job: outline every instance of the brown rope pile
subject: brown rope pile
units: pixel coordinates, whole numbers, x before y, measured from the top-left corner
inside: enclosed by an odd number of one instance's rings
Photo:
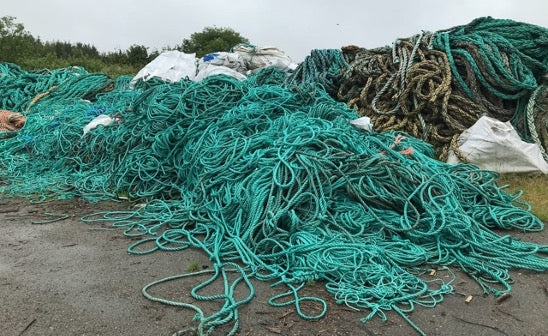
[[[351,67],[339,90],[338,98],[347,102],[349,107],[356,109],[359,113],[370,117],[376,130],[381,131],[400,130],[432,143],[441,159],[446,159],[451,141],[455,142],[460,133],[474,124],[481,115],[487,114],[488,109],[483,104],[478,104],[467,98],[453,83],[449,63],[445,53],[428,48],[428,36],[416,36],[409,39],[398,40],[394,48],[362,49],[347,47],[342,49],[346,59],[350,62]]]
[[[17,131],[23,127],[26,121],[26,119],[21,113],[13,112],[6,110],[0,110],[0,132],[10,132]]]
[[[543,53],[534,59],[529,54],[525,55],[520,50],[529,50],[524,47],[518,50],[516,39],[500,29],[496,32],[492,30],[509,23],[489,18],[476,20],[467,26],[456,27],[449,30],[435,33],[425,32],[406,39],[398,39],[392,46],[373,49],[364,49],[352,46],[342,48],[345,59],[350,65],[338,91],[338,99],[345,102],[360,114],[370,117],[376,131],[400,130],[433,144],[440,159],[445,160],[451,147],[455,148],[456,140],[463,131],[472,126],[483,114],[505,122],[525,113],[525,105],[546,68]],[[526,24],[519,24],[530,30],[535,29],[542,40],[530,42],[543,44],[546,36],[546,29]]]

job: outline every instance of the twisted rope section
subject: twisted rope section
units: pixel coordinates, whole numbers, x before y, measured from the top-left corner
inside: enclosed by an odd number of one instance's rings
[[[432,143],[440,159],[445,160],[451,145],[462,131],[473,125],[481,116],[486,115],[504,121],[511,120],[517,128],[522,120],[532,124],[532,114],[527,115],[526,107],[532,93],[538,86],[538,82],[548,69],[548,30],[542,27],[506,20],[498,20],[490,18],[479,18],[469,24],[434,33],[425,32],[407,39],[397,39],[391,48],[387,47],[367,50],[354,47],[343,48],[344,57],[350,64],[350,69],[342,80],[337,97],[360,114],[369,116],[378,131],[401,130]],[[524,140],[532,140],[525,129]]]

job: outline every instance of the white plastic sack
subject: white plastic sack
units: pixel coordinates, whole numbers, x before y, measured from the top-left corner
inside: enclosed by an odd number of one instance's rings
[[[225,66],[219,66],[211,64],[205,64],[200,66],[200,69],[194,80],[194,81],[198,82],[209,76],[214,75],[223,74],[242,80],[247,78],[246,76],[237,71],[232,69]]]
[[[83,134],[84,136],[90,131],[100,125],[108,126],[109,125],[118,119],[116,119],[104,114],[100,114],[85,126],[84,126],[83,130]]]
[[[209,65],[224,66],[237,71],[243,74],[246,74],[247,70],[244,60],[238,53],[220,52],[214,52],[206,55],[200,59],[198,68],[200,72],[202,67],[206,67]]]
[[[517,133],[509,122],[502,122],[496,119],[486,117],[482,117],[471,127],[463,132],[458,139],[459,149],[470,162],[476,164],[481,168],[495,171],[503,173],[510,172],[541,172],[548,175],[548,163],[544,160],[541,152],[537,144],[532,144],[522,141]],[[452,150],[450,151],[447,162],[453,164],[460,162]]]
[[[172,51],[167,51],[162,53],[138,72],[136,76],[132,79],[131,83],[132,87],[136,83],[138,79],[148,80],[151,78],[156,77],[168,82],[176,82],[186,77],[192,80],[195,78],[196,72],[196,61],[195,54],[186,54],[173,49]]]
[[[371,131],[373,130],[373,126],[369,117],[364,116],[350,121],[350,124],[357,128],[362,129],[369,131]]]
[[[290,57],[278,48],[270,46],[260,47],[256,47],[242,44],[234,47],[232,52],[239,54],[245,62],[247,69],[254,73],[258,72],[262,68],[272,66],[280,70],[287,72],[295,70],[297,64],[293,63]]]

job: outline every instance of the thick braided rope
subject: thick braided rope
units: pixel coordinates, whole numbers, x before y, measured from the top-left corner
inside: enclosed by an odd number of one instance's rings
[[[510,290],[508,270],[515,266],[544,272],[548,268],[547,247],[494,234],[490,228],[541,230],[544,225],[526,210],[515,206],[520,194],[508,194],[497,186],[497,174],[464,164],[451,166],[434,159],[431,146],[406,134],[365,132],[353,128],[348,122],[358,116],[344,104],[334,101],[319,85],[284,86],[285,77],[270,69],[242,82],[227,76],[212,76],[199,83],[187,81],[175,83],[141,82],[129,90],[127,78],[117,79],[110,91],[111,82],[100,76],[79,77],[71,88],[60,86],[30,108],[26,124],[17,135],[0,143],[0,178],[12,184],[0,187],[1,195],[27,195],[41,201],[79,196],[93,201],[122,195],[147,205],[133,211],[87,215],[85,221],[109,221],[129,236],[143,236],[143,240],[130,246],[130,253],[143,254],[161,249],[174,251],[194,247],[206,252],[213,264],[210,277],[190,291],[197,301],[221,301],[222,310],[206,317],[197,306],[155,298],[162,302],[196,309],[199,334],[207,335],[220,326],[232,323],[231,334],[237,332],[239,307],[253,298],[253,287],[248,279],[268,280],[287,287],[288,291],[269,300],[274,305],[294,305],[302,318],[315,319],[324,315],[326,303],[317,298],[302,297],[298,292],[308,280],[323,280],[338,303],[370,310],[364,321],[393,309],[404,316],[417,304],[433,306],[452,290],[451,283],[421,276],[430,265],[453,265],[463,269],[478,281],[484,290],[499,295]],[[98,114],[117,116],[122,122],[99,127],[82,136],[82,128]],[[313,316],[300,308],[303,301],[316,302],[323,310]],[[236,301],[233,289],[242,282],[251,290],[248,297]],[[225,284],[218,294],[201,294],[217,279]]]

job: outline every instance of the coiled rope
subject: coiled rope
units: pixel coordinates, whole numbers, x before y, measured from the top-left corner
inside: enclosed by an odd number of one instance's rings
[[[519,120],[528,120],[526,124],[534,123],[526,112],[527,101],[548,69],[548,29],[539,26],[507,20],[500,20],[488,17],[477,19],[466,25],[435,33],[425,32],[407,39],[397,39],[391,48],[387,47],[367,50],[354,47],[343,48],[344,57],[350,62],[350,69],[343,78],[337,97],[359,113],[370,117],[375,128],[380,131],[400,130],[425,140],[433,144],[440,159],[445,160],[450,146],[462,131],[473,125],[481,116],[486,115],[504,121],[512,120],[519,130]],[[524,140],[531,141],[528,129],[522,130]]]
[[[321,84],[328,93],[332,96],[336,96],[343,76],[348,71],[349,65],[342,54],[341,50],[335,49],[314,49],[296,69],[289,79],[289,84],[294,85],[305,83],[314,83]]]
[[[113,81],[99,74],[83,74],[64,81],[28,109],[26,125],[13,137],[0,142],[0,179],[11,184],[0,187],[2,197],[24,195],[37,201],[80,196],[92,201],[123,195],[147,205],[134,211],[93,213],[83,218],[84,222],[110,221],[127,235],[144,237],[128,248],[131,253],[142,254],[160,250],[176,251],[194,247],[206,252],[213,264],[212,271],[168,277],[144,287],[143,294],[151,299],[196,310],[197,333],[205,336],[221,326],[232,323],[229,336],[237,332],[239,307],[253,299],[254,291],[250,279],[273,281],[273,286],[286,286],[287,292],[270,299],[274,306],[294,305],[299,315],[306,319],[322,318],[327,303],[318,298],[300,296],[299,291],[310,280],[322,280],[338,303],[371,311],[362,321],[378,316],[386,320],[385,311],[394,310],[420,331],[406,315],[417,305],[433,306],[443,300],[443,295],[452,292],[451,281],[420,276],[433,265],[460,267],[480,284],[485,292],[500,295],[510,291],[509,269],[517,267],[539,271],[548,270],[547,246],[524,242],[494,233],[491,228],[541,231],[544,224],[530,213],[527,204],[519,202],[519,193],[508,194],[497,185],[498,174],[465,164],[451,166],[434,159],[431,145],[401,132],[376,133],[354,129],[348,122],[357,117],[355,111],[330,97],[319,84],[285,85],[285,75],[268,68],[242,82],[223,75],[207,77],[203,82],[184,81],[169,84],[159,81],[139,82],[130,90],[128,77]],[[210,277],[190,291],[197,301],[220,301],[223,307],[211,316],[192,303],[175,302],[151,296],[148,289],[159,282],[208,273]],[[430,60],[420,47],[425,37],[400,44],[400,58]],[[122,122],[98,127],[83,136],[82,128],[100,113],[115,116]],[[407,61],[391,83],[409,82],[414,72],[422,73]],[[300,308],[303,301],[316,302],[322,310],[313,316]],[[224,283],[219,293],[204,295],[203,290],[217,280]],[[249,296],[236,300],[234,290],[241,283],[249,289]],[[443,102],[447,97],[433,88],[427,98]],[[390,110],[384,94],[376,100],[377,109]],[[396,65],[375,58],[377,65],[396,70]],[[448,70],[439,71],[438,80],[442,83]],[[16,102],[26,108],[30,102]]]

